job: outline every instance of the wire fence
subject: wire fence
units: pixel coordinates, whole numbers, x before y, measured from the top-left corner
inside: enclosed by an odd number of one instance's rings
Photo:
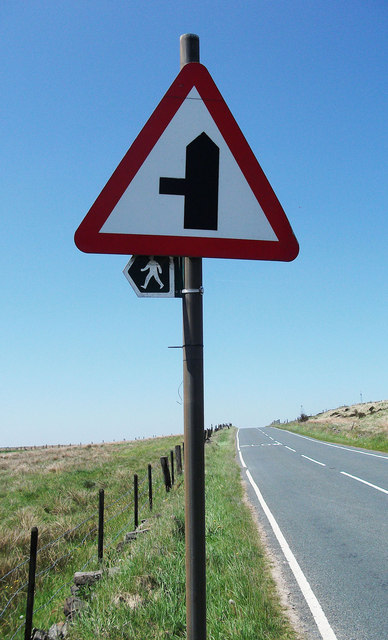
[[[87,567],[96,572],[113,564],[124,547],[127,537],[131,538],[139,529],[139,522],[149,517],[155,506],[162,504],[162,497],[171,490],[175,480],[175,474],[180,475],[183,469],[181,445],[176,445],[175,450],[160,459],[160,464],[148,465],[147,473],[140,478],[134,473],[133,486],[106,504],[104,490],[100,489],[99,493],[98,510],[38,549],[38,528],[34,526],[31,532],[30,556],[0,577],[0,636],[6,640],[30,640],[35,616],[45,610],[45,618],[52,620],[53,616],[63,617],[63,592],[73,584],[74,572],[84,572]],[[213,432],[230,425],[223,424],[204,431],[204,439],[209,440]]]
[[[127,534],[136,531],[140,522],[151,514],[154,507],[171,488],[171,473],[166,476],[166,470],[158,464],[153,466],[149,463],[147,473],[140,478],[134,474],[134,486],[104,505],[104,490],[101,489],[98,510],[51,541],[36,549],[33,558],[32,545],[33,536],[38,537],[38,530],[35,526],[31,531],[31,543],[30,556],[11,569],[0,578],[0,636],[6,640],[30,640],[33,626],[33,618],[43,610],[48,610],[48,617],[62,608],[63,618],[63,592],[72,585],[74,573],[84,571],[87,567],[92,570],[99,570],[102,566],[107,567],[113,563],[122,549],[123,542],[117,542]],[[170,452],[170,460],[173,465],[173,452]],[[180,444],[178,453],[174,454],[180,458]],[[33,576],[31,570],[32,563],[34,565]]]

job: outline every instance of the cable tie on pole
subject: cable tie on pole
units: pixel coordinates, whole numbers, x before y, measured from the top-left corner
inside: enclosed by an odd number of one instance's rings
[[[181,293],[184,294],[200,293],[202,296],[204,292],[204,289],[202,285],[201,287],[200,287],[196,289],[182,289]]]

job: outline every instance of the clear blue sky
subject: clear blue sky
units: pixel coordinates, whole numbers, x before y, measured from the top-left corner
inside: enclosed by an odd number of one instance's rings
[[[303,409],[307,414],[353,402],[387,399],[388,325],[387,282],[387,150],[388,132],[387,47],[388,6],[385,0],[256,0],[217,2],[83,0],[22,2],[15,0],[0,5],[1,95],[1,370],[0,401],[1,445],[12,445],[98,441],[183,432],[183,414],[180,399],[182,352],[167,346],[182,344],[181,300],[137,299],[122,273],[128,257],[83,254],[74,246],[73,233],[179,70],[179,35],[190,32],[200,35],[201,61],[208,68],[280,200],[300,244],[300,255],[291,263],[204,259],[205,425],[228,421],[240,426],[262,426],[275,419],[294,419]]]

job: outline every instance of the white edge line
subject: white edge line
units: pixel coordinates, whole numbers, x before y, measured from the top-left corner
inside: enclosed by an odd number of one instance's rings
[[[351,478],[356,480],[367,485],[380,491],[386,494],[388,494],[388,490],[382,488],[378,486],[368,482],[358,477],[352,475],[348,473],[341,471],[340,473]]]
[[[246,469],[247,468],[243,459],[242,456],[240,448],[239,439],[239,428],[236,435],[237,450],[240,458],[240,459],[242,466],[242,467]]]
[[[281,531],[276,521],[266,503],[259,489],[253,479],[248,469],[246,473],[266,516],[270,524],[297,582],[310,609],[323,640],[337,640],[336,636],[329,623],[319,603],[300,567]]]
[[[305,455],[301,454],[301,457],[305,457],[304,458],[317,464],[322,466],[326,466],[327,465],[323,463],[316,460]]]

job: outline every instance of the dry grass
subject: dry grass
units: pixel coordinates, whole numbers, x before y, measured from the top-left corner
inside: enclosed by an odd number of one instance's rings
[[[98,465],[100,466],[109,460],[114,453],[120,448],[124,448],[127,453],[134,445],[131,443],[110,443],[112,444],[75,446],[31,449],[11,451],[2,450],[0,454],[0,471],[6,471],[9,473],[17,475],[40,472],[41,473],[57,473],[64,470],[69,471],[73,469],[83,468],[88,469]]]
[[[342,431],[347,431],[362,430],[366,433],[375,434],[382,432],[388,434],[388,401],[381,401],[377,402],[371,402],[340,407],[338,409],[327,411],[313,417],[314,422],[321,423],[330,424],[338,428]]]
[[[343,406],[309,417],[304,421],[296,421],[278,426],[310,436],[353,445],[383,451],[388,451],[388,400],[382,401],[361,403],[350,406]]]
[[[134,472],[145,475],[148,462],[158,461],[157,446],[168,447],[180,441],[175,437],[128,442],[32,449],[11,451],[0,450],[0,505],[2,516],[0,523],[0,577],[20,562],[28,553],[31,527],[38,526],[40,546],[64,534],[97,510],[98,489],[105,488],[107,504],[132,487]],[[85,535],[85,530],[79,529],[79,536]]]

